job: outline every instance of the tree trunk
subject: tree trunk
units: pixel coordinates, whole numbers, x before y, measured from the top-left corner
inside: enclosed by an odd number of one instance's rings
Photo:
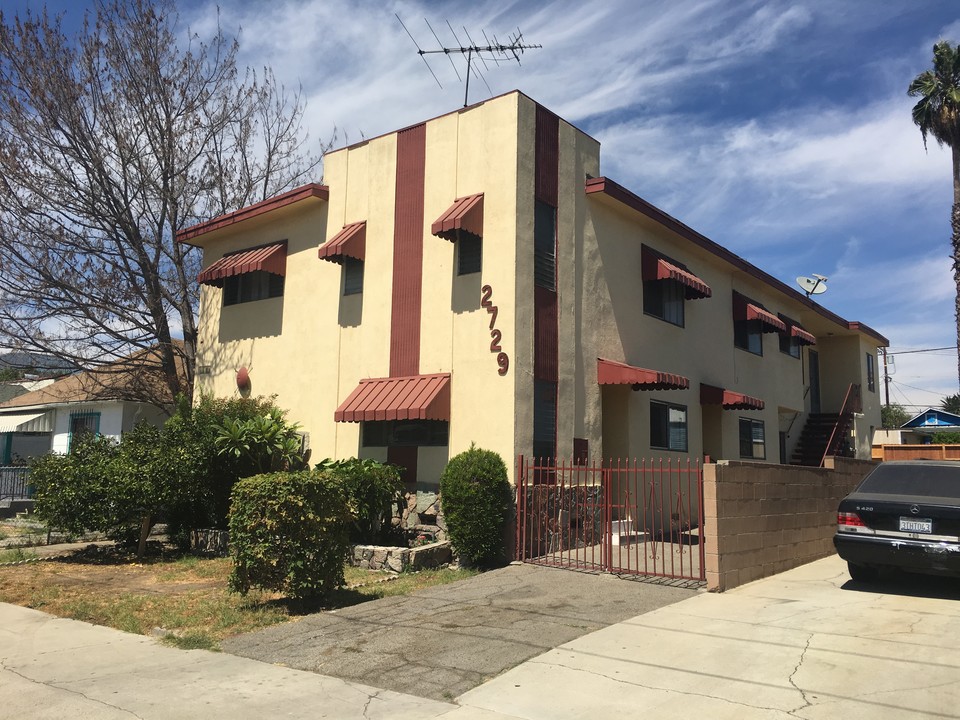
[[[953,271],[957,294],[955,300],[955,317],[957,336],[958,368],[958,386],[960,386],[960,142],[952,147],[953,178],[954,196],[951,219]]]
[[[152,525],[150,513],[143,515],[141,521],[140,536],[138,545],[137,556],[137,561],[142,561],[145,555],[147,541]]]

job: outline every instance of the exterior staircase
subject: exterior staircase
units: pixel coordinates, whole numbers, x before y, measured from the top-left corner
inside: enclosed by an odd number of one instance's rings
[[[851,384],[848,389],[840,413],[822,413],[809,415],[794,450],[790,464],[803,466],[822,467],[825,457],[850,454],[846,442],[854,420],[854,415],[862,409],[859,385]]]
[[[819,467],[831,435],[837,425],[840,418],[839,414],[822,413],[809,415],[793,452],[791,464],[804,466]]]

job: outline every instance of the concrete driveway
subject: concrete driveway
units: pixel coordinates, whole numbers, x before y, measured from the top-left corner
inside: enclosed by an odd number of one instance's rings
[[[737,719],[919,719],[960,717],[960,581],[904,576],[868,587],[849,580],[844,563],[835,556],[720,594],[702,594],[584,636],[533,659],[458,698],[460,705],[500,712],[528,720],[623,717]]]
[[[520,564],[482,574],[458,583],[427,589],[410,596],[385,598],[332,612],[321,613],[222,642],[224,652],[431,699],[448,701],[516,665],[581,636],[657,608],[693,597],[696,589]]]

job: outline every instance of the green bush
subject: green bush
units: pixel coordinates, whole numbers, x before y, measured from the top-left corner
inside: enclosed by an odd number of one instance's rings
[[[440,479],[441,502],[451,542],[463,559],[478,566],[492,566],[505,561],[504,531],[512,511],[512,495],[505,464],[497,453],[473,447],[459,454],[450,460]]]
[[[348,547],[348,529],[350,518],[344,493],[337,480],[321,470],[264,474],[241,480],[234,485],[229,521],[231,552],[235,566],[229,581],[231,590],[245,594],[253,587],[282,592],[292,598],[304,600],[315,599],[341,586],[344,581],[343,567]]]
[[[36,458],[31,464],[30,479],[34,488],[37,515],[53,526],[78,535],[89,530],[105,532],[110,538],[129,544],[135,543],[168,508],[177,483],[171,479],[180,471],[175,456],[165,450],[160,428],[140,423],[117,443],[105,437],[87,436],[76,437],[71,452],[65,455],[50,454]]]
[[[232,488],[238,479],[262,473],[264,468],[273,469],[273,460],[266,461],[257,449],[261,440],[248,423],[264,418],[275,441],[281,436],[284,449],[289,449],[288,438],[296,433],[295,426],[286,425],[273,399],[261,397],[221,399],[203,395],[194,406],[180,398],[177,411],[163,427],[164,444],[168,453],[177,459],[179,470],[171,479],[177,486],[167,519],[169,535],[183,545],[187,543],[189,530],[195,528],[226,529]],[[241,425],[241,441],[251,446],[249,451],[230,446],[222,437],[227,425]]]
[[[404,487],[399,468],[370,459],[353,458],[335,461],[328,458],[318,463],[317,469],[325,471],[335,478],[345,493],[349,509],[353,520],[350,532],[351,541],[357,543],[376,544],[390,539],[391,527],[390,522],[395,504],[401,500]]]

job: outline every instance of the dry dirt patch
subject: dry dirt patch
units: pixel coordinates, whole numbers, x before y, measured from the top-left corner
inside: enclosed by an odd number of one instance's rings
[[[217,649],[222,639],[293,619],[308,612],[342,608],[389,595],[406,594],[421,588],[455,581],[474,574],[468,571],[435,570],[394,577],[346,567],[347,588],[332,593],[321,606],[296,604],[276,593],[252,591],[245,597],[229,592],[227,581],[233,564],[226,558],[202,558],[178,555],[157,544],[153,554],[140,563],[131,555],[99,549],[81,551],[71,556],[24,564],[0,566],[0,601],[37,609],[57,616],[77,619],[140,634],[156,633],[159,627],[167,642],[186,648],[199,647]]]

